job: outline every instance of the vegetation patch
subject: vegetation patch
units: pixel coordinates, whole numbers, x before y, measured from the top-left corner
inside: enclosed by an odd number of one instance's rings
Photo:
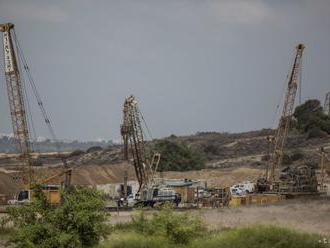
[[[190,242],[186,243],[179,243],[158,232],[152,234],[138,231],[138,233],[132,229],[124,230],[118,230],[99,247],[119,248],[130,247],[136,248],[149,247],[162,247],[170,248],[174,247],[191,248],[275,248],[325,248],[329,246],[319,241],[323,239],[318,235],[309,234],[297,232],[287,228],[269,225],[254,225],[251,226],[214,232],[212,233],[204,230],[203,234],[191,238]]]
[[[161,154],[161,158],[159,166],[159,170],[164,171],[178,171],[199,170],[205,168],[205,159],[204,155],[200,152],[186,145],[185,143],[176,141],[172,139],[164,139],[155,141],[153,149]]]
[[[103,235],[104,238],[108,233],[108,227],[105,223],[106,219],[106,214],[104,211],[104,199],[102,195],[94,189],[88,188],[79,188],[69,191],[61,193],[62,203],[57,206],[50,205],[39,186],[34,189],[34,201],[30,204],[9,208],[9,216],[14,225],[14,232],[11,239],[15,243],[15,247],[51,248],[64,247],[90,247],[97,244]]]
[[[294,126],[296,128],[303,133],[307,133],[309,138],[321,138],[325,136],[330,133],[330,117],[324,113],[323,109],[319,100],[308,100],[302,105],[296,107],[294,114],[295,119]]]
[[[222,232],[211,234],[209,237],[201,239],[197,239],[192,243],[190,247],[195,248],[260,248],[297,248],[317,248],[326,247],[326,245],[318,241],[322,238],[320,236],[297,232],[287,228],[269,225],[253,225],[255,226],[244,227]]]

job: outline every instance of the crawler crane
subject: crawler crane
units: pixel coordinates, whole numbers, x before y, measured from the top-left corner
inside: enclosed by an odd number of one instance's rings
[[[268,191],[286,194],[312,193],[317,191],[317,182],[315,172],[315,170],[309,166],[305,165],[293,166],[293,165],[283,168],[282,167],[282,163],[284,152],[284,148],[288,135],[292,118],[298,85],[300,78],[302,59],[303,52],[305,47],[303,44],[299,44],[296,48],[296,52],[293,65],[289,76],[282,112],[273,142],[273,151],[270,160],[271,164],[270,169],[270,173],[264,178],[259,178],[257,183],[259,191]]]
[[[20,158],[22,163],[19,172],[12,178],[20,185],[20,191],[18,194],[16,201],[20,202],[29,201],[33,198],[33,188],[35,184],[40,184],[49,200],[52,203],[57,203],[59,200],[59,188],[54,186],[44,185],[50,180],[46,179],[40,181],[36,179],[33,167],[33,161],[31,156],[32,148],[28,122],[28,106],[25,91],[25,87],[21,67],[22,64],[26,72],[33,91],[37,99],[40,108],[46,123],[53,137],[55,137],[49,118],[46,112],[31,75],[23,53],[18,42],[14,28],[14,24],[10,23],[0,24],[0,30],[3,34],[4,68],[5,79],[6,83],[11,117],[13,131],[15,140],[17,144],[17,149],[20,154]],[[71,171],[67,166],[63,157],[64,168],[62,172],[50,178],[51,179],[64,175],[65,175],[65,181],[64,183],[67,187],[70,183]]]
[[[156,204],[166,202],[172,202],[177,204],[181,201],[181,197],[174,190],[158,184],[156,183],[155,178],[160,158],[160,153],[152,153],[151,158],[148,158],[145,146],[144,133],[142,127],[141,120],[145,121],[138,107],[137,102],[134,96],[130,96],[126,98],[123,108],[123,121],[121,127],[121,133],[124,144],[124,156],[127,161],[131,155],[135,172],[139,185],[138,193],[136,195],[137,204],[147,206],[145,205],[153,206]]]

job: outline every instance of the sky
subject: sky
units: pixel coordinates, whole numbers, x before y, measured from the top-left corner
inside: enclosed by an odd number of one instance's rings
[[[129,0],[0,0],[0,23],[12,22],[45,106],[50,115],[57,136],[62,139],[94,140],[101,139],[119,140],[123,103],[126,96],[135,95],[153,138],[175,135],[187,135],[202,131],[237,132],[276,127],[279,104],[283,96],[287,76],[294,56],[295,46],[299,43],[305,43],[302,73],[302,101],[313,97],[324,101],[326,92],[330,90],[330,0]],[[1,59],[0,84],[0,133],[11,133],[11,129],[3,70],[3,59]],[[31,95],[31,106],[35,127],[39,136],[49,136],[41,117],[36,102]]]

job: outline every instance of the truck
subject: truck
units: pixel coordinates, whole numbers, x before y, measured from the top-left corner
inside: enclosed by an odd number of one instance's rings
[[[148,206],[153,207],[156,205],[160,205],[166,203],[170,203],[175,204],[177,207],[181,201],[181,195],[174,190],[174,189],[167,187],[158,186],[154,186],[154,187],[143,189],[139,192],[136,194],[135,198],[136,202],[135,205],[138,206]]]

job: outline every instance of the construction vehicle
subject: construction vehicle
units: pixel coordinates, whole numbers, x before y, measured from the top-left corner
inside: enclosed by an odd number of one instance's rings
[[[289,194],[294,193],[311,193],[317,191],[317,182],[315,169],[307,165],[291,165],[282,169],[282,163],[284,152],[284,148],[288,135],[292,118],[297,90],[300,77],[303,51],[305,47],[303,44],[299,44],[296,48],[296,52],[292,68],[288,78],[288,82],[282,112],[274,138],[274,140],[270,139],[271,144],[273,145],[272,153],[270,159],[271,164],[269,172],[267,168],[265,177],[259,178],[257,182],[257,192],[263,192],[268,191],[278,193]]]
[[[230,187],[230,191],[232,195],[241,195],[254,193],[255,189],[255,183],[248,181],[242,181],[244,182],[240,182]]]
[[[121,127],[121,133],[124,144],[124,158],[129,161],[129,153],[131,156],[136,176],[139,184],[139,188],[135,198],[137,205],[150,206],[166,202],[171,202],[177,204],[181,201],[180,194],[176,193],[175,190],[155,182],[155,178],[160,160],[160,154],[155,152],[148,158],[145,145],[144,134],[141,123],[143,120],[145,124],[149,132],[150,132],[140,111],[135,97],[132,95],[125,99],[123,110],[123,121]]]
[[[71,175],[72,169],[67,169],[69,170],[64,170],[43,180],[36,182],[35,181],[35,185],[39,185],[40,186],[42,191],[45,195],[49,203],[54,204],[59,204],[61,200],[60,196],[60,192],[63,188],[63,184],[49,184],[49,182],[62,176],[65,175],[66,177]],[[33,199],[34,195],[33,194],[33,185],[30,187],[26,187],[21,189],[18,193],[16,198],[8,201],[8,204],[20,204],[29,203],[34,200]]]
[[[15,200],[18,203],[30,202],[33,198],[33,188],[35,184],[40,184],[45,194],[51,203],[58,203],[59,195],[59,190],[46,184],[50,179],[54,179],[54,177],[39,181],[37,179],[33,167],[33,160],[31,156],[32,148],[32,144],[30,134],[31,123],[28,122],[32,116],[27,116],[30,112],[28,99],[25,82],[21,68],[23,67],[27,76],[28,81],[37,100],[40,109],[43,115],[46,124],[54,140],[56,141],[56,137],[49,118],[37,89],[16,35],[13,23],[7,23],[5,24],[0,24],[0,30],[3,34],[4,66],[4,71],[9,103],[13,131],[18,151],[20,154],[21,165],[18,172],[12,178],[19,184],[20,189]],[[65,174],[65,180],[64,185],[67,186],[70,184],[71,176],[71,169],[68,168],[64,158],[62,158],[63,164],[63,172],[59,173],[55,177],[59,177]]]

